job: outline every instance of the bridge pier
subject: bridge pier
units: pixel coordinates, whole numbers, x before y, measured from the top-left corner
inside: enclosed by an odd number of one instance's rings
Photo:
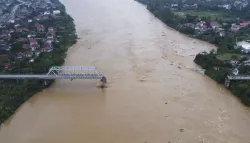
[[[45,87],[46,86],[48,85],[48,84],[46,80],[44,82]]]
[[[105,88],[106,83],[107,85],[107,81],[106,77],[103,76],[101,80],[100,79],[101,84],[101,88]]]
[[[230,79],[226,78],[225,79],[225,87],[229,88],[230,86]]]

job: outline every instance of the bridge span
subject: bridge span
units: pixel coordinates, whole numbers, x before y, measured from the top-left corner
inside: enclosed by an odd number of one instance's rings
[[[230,81],[233,80],[250,80],[250,76],[246,75],[228,75],[225,80],[225,85],[226,87],[230,87]]]
[[[1,75],[0,73],[0,79],[72,79],[70,80],[77,79],[100,79],[104,78],[104,75],[97,72],[97,71],[96,67],[80,66],[56,66],[51,68],[47,74],[3,74]]]

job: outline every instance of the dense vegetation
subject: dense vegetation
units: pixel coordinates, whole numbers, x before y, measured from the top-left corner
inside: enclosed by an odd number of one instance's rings
[[[219,0],[204,1],[196,0],[185,0],[187,1],[179,0],[136,0],[142,3],[147,5],[147,9],[153,13],[157,17],[169,26],[179,31],[192,37],[207,41],[217,46],[219,48],[215,51],[212,51],[209,53],[204,52],[197,55],[194,62],[199,65],[206,70],[205,74],[213,79],[217,82],[221,84],[225,84],[225,79],[228,74],[231,74],[233,69],[237,67],[240,74],[249,74],[250,66],[243,64],[243,61],[249,59],[249,54],[243,54],[240,50],[236,50],[234,47],[236,43],[236,40],[243,40],[250,39],[250,26],[245,27],[240,29],[240,31],[236,33],[230,31],[231,24],[235,23],[239,25],[240,22],[245,21],[250,21],[250,5],[244,8],[233,7],[229,10],[218,8],[218,5],[229,4],[233,5],[235,0],[231,1]],[[250,81],[231,81],[229,90],[235,95],[239,97],[244,104],[250,106]],[[210,28],[203,32],[198,32],[191,26],[199,22],[200,21],[205,21],[208,25],[206,26],[210,27],[210,21],[216,21],[221,24],[221,28],[223,28],[225,35],[221,37],[215,29]],[[183,5],[193,5],[194,3],[198,4],[198,7],[193,7],[183,8]],[[232,60],[239,61],[236,66],[229,62]],[[172,4],[178,4],[178,6],[173,9]],[[189,23],[190,26],[182,26]]]
[[[13,64],[10,69],[4,69],[3,65],[0,68],[1,74],[6,73],[15,73],[36,74],[47,73],[50,67],[53,66],[61,65],[64,63],[64,59],[66,55],[67,49],[76,42],[77,37],[75,31],[75,26],[72,19],[65,11],[64,7],[61,3],[61,9],[60,7],[61,12],[60,16],[56,18],[43,21],[42,24],[46,27],[55,27],[57,32],[56,31],[56,35],[61,35],[58,39],[59,42],[53,43],[54,49],[52,52],[47,53],[43,53],[37,58],[36,58],[34,62],[31,62],[27,59],[19,60],[14,58],[15,54],[15,49],[19,48],[23,43],[16,43],[12,44],[12,51],[9,53],[11,58],[6,60],[10,60]],[[44,80],[1,80],[0,87],[0,125],[4,121],[11,115],[15,112],[18,107],[33,95],[38,92],[47,87],[48,85],[44,84]],[[15,33],[18,39],[20,33]],[[54,81],[45,81],[50,84]],[[20,34],[25,34],[24,32]],[[42,42],[41,40],[37,42]]]
[[[204,73],[213,79],[217,82],[221,84],[224,84],[225,82],[225,77],[229,74],[231,73],[232,65],[226,62],[222,62],[222,61],[217,59],[216,54],[212,52],[208,53],[206,53],[205,52],[197,55],[194,61],[195,61],[195,63],[199,65],[207,71]],[[243,103],[248,106],[250,106],[250,81],[231,81],[229,90],[235,95],[241,99],[242,103]],[[246,66],[242,65],[239,68],[239,70],[241,74],[245,74],[250,70],[250,66]],[[241,61],[243,61],[245,57],[243,57]]]

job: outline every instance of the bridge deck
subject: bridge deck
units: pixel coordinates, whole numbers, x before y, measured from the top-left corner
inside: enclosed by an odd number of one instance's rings
[[[102,74],[61,74],[57,75],[0,75],[0,79],[100,79],[105,76]]]
[[[228,76],[228,79],[231,80],[250,80],[250,76]]]

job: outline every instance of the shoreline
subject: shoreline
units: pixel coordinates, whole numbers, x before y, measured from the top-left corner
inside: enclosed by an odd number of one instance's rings
[[[198,37],[193,37],[186,33],[185,33],[178,29],[178,27],[171,26],[170,24],[162,20],[161,17],[162,16],[155,14],[160,11],[157,11],[155,12],[148,9],[147,4],[142,1],[138,0],[134,0],[137,2],[141,4],[146,6],[145,8],[154,16],[163,23],[166,27],[167,28],[173,31],[177,32],[182,35],[190,39],[191,40],[196,40],[205,44],[209,44],[215,48],[210,50],[212,51],[213,50],[217,51],[219,45],[214,44],[209,41],[203,40],[205,39],[201,39]],[[214,78],[212,74],[207,72],[209,69],[204,68],[207,69],[206,70],[205,75],[215,82],[215,83],[220,85],[222,86],[235,97],[237,97],[239,101],[244,105],[242,106],[250,107],[250,103],[247,102],[250,102],[250,97],[243,97],[240,95],[235,93],[233,89],[228,88],[224,86],[224,82],[222,83],[218,81]],[[202,52],[201,53],[197,53],[193,60],[194,63],[198,66],[202,68],[203,68],[201,64],[197,63],[197,56],[201,54]],[[204,51],[205,52],[209,53],[210,52]],[[223,78],[226,79],[226,76]]]
[[[1,105],[2,104],[1,112],[0,117],[0,130],[3,123],[5,123],[10,117],[11,119],[20,106],[26,102],[33,96],[52,86],[55,82],[55,80],[20,80],[20,82],[16,83],[13,81],[8,80],[4,81],[0,88],[2,88],[0,90],[6,90],[6,92],[7,92],[13,88],[16,88],[16,90],[20,90],[19,94],[15,93],[9,93],[14,95],[8,95],[7,93],[1,93],[2,95],[0,96],[13,96],[13,103],[10,104],[8,100],[10,100],[11,99],[3,100],[0,104]],[[62,40],[58,43],[52,43],[54,48],[54,50],[53,51],[49,53],[45,53],[41,56],[36,59],[37,63],[35,62],[33,63],[38,65],[41,64],[45,64],[45,68],[42,70],[45,71],[52,66],[59,66],[64,65],[69,49],[77,42],[78,37],[75,28],[74,19],[68,14],[64,4],[61,1],[57,0],[59,1],[55,1],[52,3],[57,3],[59,8],[63,14],[62,18],[55,20],[60,23],[66,22],[62,25],[68,28],[68,30],[66,29],[60,39],[65,39],[67,40]],[[22,91],[23,88],[27,88],[23,84],[23,82],[34,82],[38,84],[29,85],[30,87],[24,91]],[[46,65],[45,60],[43,60],[43,58],[47,59],[48,56],[50,57],[48,60],[52,61],[52,64],[50,64]],[[45,85],[43,81],[48,81],[49,83]],[[53,24],[48,26],[54,27],[55,26],[54,22]]]

